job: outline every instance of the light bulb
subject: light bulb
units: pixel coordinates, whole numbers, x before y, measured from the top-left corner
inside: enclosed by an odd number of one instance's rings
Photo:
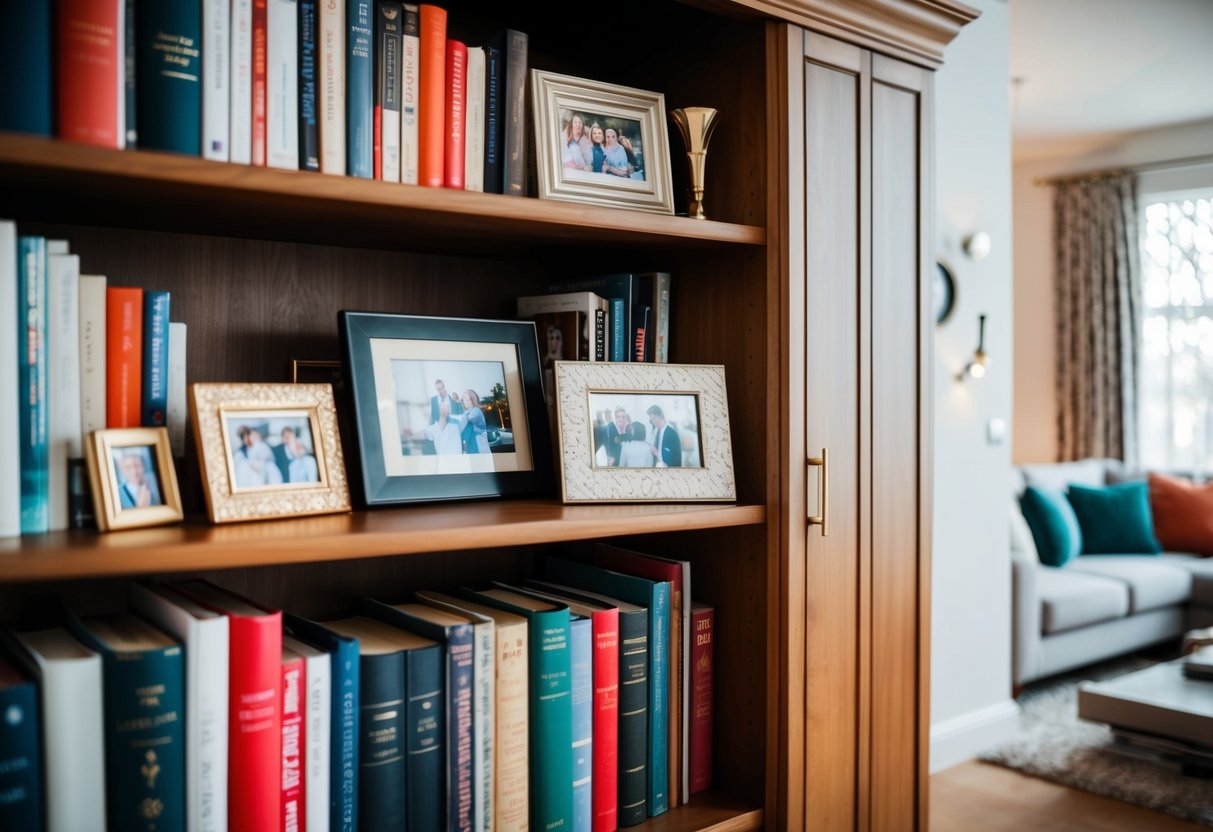
[[[979,379],[985,376],[986,369],[984,362],[980,363],[974,362],[970,364],[968,372],[972,378]]]

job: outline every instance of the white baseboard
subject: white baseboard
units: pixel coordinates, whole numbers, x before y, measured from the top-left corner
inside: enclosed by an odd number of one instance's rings
[[[971,759],[982,751],[1011,737],[1016,729],[1021,708],[1014,700],[1006,699],[980,709],[957,716],[931,726],[930,737],[930,772],[934,773]]]

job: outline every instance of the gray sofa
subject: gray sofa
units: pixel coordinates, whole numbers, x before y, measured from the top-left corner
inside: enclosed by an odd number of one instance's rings
[[[1061,490],[1070,484],[1101,486],[1134,478],[1118,460],[1089,459],[1078,462],[1022,466],[1014,470],[1011,533],[1013,584],[1013,679],[1017,688],[1029,682],[1176,637],[1191,628],[1213,626],[1213,559],[1169,551],[1157,556],[1119,555],[1082,555],[1059,568],[1041,564],[1028,526],[1019,508],[1018,497],[1028,485]]]

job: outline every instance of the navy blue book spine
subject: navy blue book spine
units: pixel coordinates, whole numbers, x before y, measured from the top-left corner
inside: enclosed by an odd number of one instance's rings
[[[168,343],[170,305],[170,293],[166,291],[145,291],[144,293],[142,407],[142,422],[144,427],[160,427],[166,425],[167,398]]]
[[[361,656],[361,665],[359,817],[359,829],[365,832],[405,829],[406,807],[404,784],[406,777],[405,763],[406,755],[405,714],[405,654],[402,650],[378,655]]]
[[[283,613],[284,632],[331,654],[332,697],[331,701],[330,780],[330,818],[329,829],[333,832],[356,832],[358,824],[358,755],[360,684],[360,645],[357,639],[340,635],[317,623],[290,613]]]
[[[406,655],[406,728],[408,732],[408,759],[406,765],[406,806],[409,832],[441,832],[443,816],[441,801],[434,798],[446,792],[446,774],[444,762],[445,711],[444,654],[440,647],[408,651]]]
[[[502,114],[504,105],[502,100],[503,80],[503,54],[501,46],[495,43],[485,45],[486,88],[484,158],[484,193],[502,193],[502,173],[503,123]]]
[[[38,697],[36,684],[31,680],[0,689],[0,714],[4,715],[0,723],[0,830],[42,830],[42,769],[40,755]]]
[[[301,170],[316,171],[320,170],[317,110],[317,43],[318,9],[316,0],[300,0],[298,11],[299,30],[298,49],[298,90],[300,98],[298,112],[299,166]]]
[[[138,140],[141,147],[170,151],[196,156],[201,155],[201,35],[202,21],[201,0],[162,0],[162,2],[146,2],[137,4],[136,96]]]
[[[347,19],[348,25],[346,74],[347,80],[347,169],[349,175],[368,179],[373,177],[373,113],[374,69],[372,13],[374,9],[374,3],[349,1],[347,7]]]
[[[47,295],[47,262],[45,237],[23,237],[18,240],[18,319],[25,328],[19,340],[19,375],[17,395],[19,400],[20,480],[21,530],[24,535],[49,532],[49,494],[48,383],[47,328],[48,324]]]
[[[4,26],[0,27],[0,130],[25,132],[49,136],[52,130],[52,58],[51,3],[47,2],[6,3]]]
[[[135,149],[138,144],[137,115],[137,62],[136,55],[138,47],[137,32],[136,0],[125,0],[124,35],[124,65],[125,75],[124,79],[125,113],[125,149]]]

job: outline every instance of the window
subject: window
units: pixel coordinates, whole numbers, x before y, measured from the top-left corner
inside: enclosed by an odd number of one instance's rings
[[[1151,194],[1142,199],[1143,246],[1143,353],[1140,384],[1140,434],[1141,464],[1148,468],[1165,468],[1207,472],[1213,470],[1213,187],[1199,192]]]

